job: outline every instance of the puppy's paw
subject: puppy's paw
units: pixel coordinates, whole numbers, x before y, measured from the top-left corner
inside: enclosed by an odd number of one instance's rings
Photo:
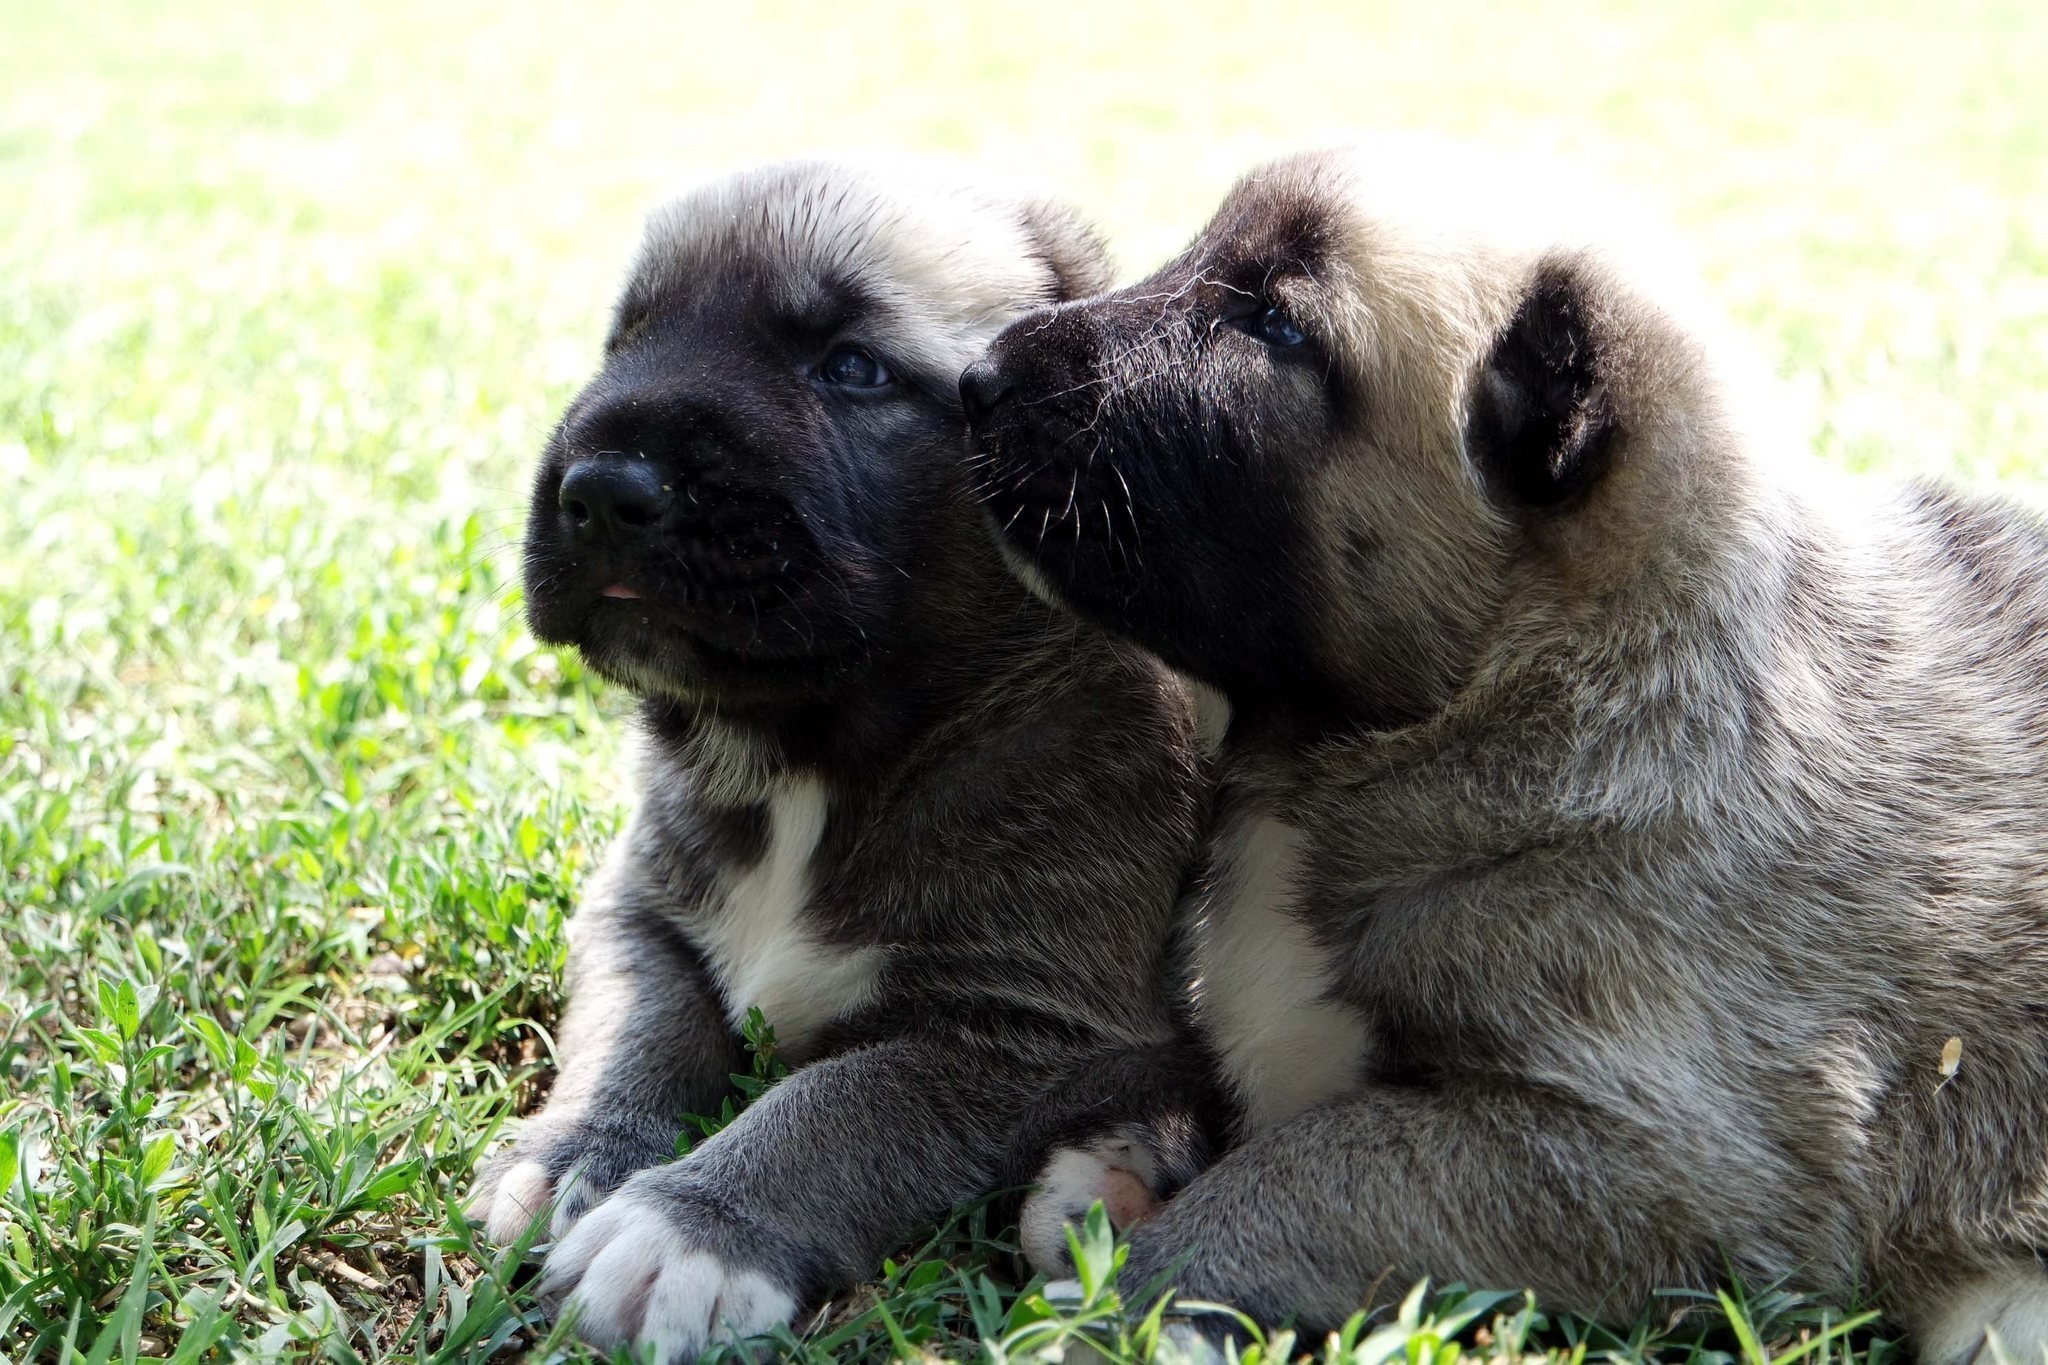
[[[548,1219],[550,1237],[560,1239],[583,1216],[635,1172],[665,1162],[674,1155],[673,1134],[664,1139],[652,1129],[633,1129],[576,1121],[551,1121],[545,1112],[529,1122],[513,1145],[495,1155],[483,1167],[464,1211],[471,1222],[482,1222],[487,1239],[500,1245],[515,1242],[542,1218]]]
[[[791,1322],[801,1303],[796,1273],[775,1268],[779,1257],[763,1253],[757,1228],[730,1215],[666,1170],[646,1172],[625,1184],[550,1250],[539,1293],[556,1301],[583,1340],[606,1351],[624,1345],[652,1349],[652,1365],[690,1361],[715,1342],[736,1341]]]
[[[1102,1202],[1113,1228],[1122,1232],[1152,1216],[1159,1208],[1154,1159],[1140,1129],[1118,1128],[1077,1145],[1057,1148],[1050,1153],[1036,1183],[1037,1189],[1025,1200],[1020,1215],[1020,1241],[1031,1269],[1049,1276],[1066,1275],[1073,1269],[1065,1232],[1070,1224],[1078,1227],[1095,1201]]]

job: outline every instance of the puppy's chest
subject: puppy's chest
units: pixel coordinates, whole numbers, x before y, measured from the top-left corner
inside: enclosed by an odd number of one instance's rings
[[[1341,963],[1312,934],[1298,913],[1304,849],[1302,832],[1257,807],[1235,813],[1223,822],[1211,858],[1211,880],[1198,949],[1200,1015],[1225,1075],[1244,1104],[1246,1129],[1254,1133],[1286,1122],[1303,1111],[1347,1093],[1359,1083],[1365,1066],[1369,1039],[1367,1023],[1332,991]]]
[[[831,943],[818,933],[814,909],[820,858],[829,811],[825,789],[813,779],[792,779],[777,785],[766,799],[752,856],[723,859],[698,907],[681,924],[717,986],[728,1021],[738,1028],[752,1008],[759,1008],[781,1046],[800,1058],[828,1024],[865,1004],[875,991],[881,964],[879,948]]]

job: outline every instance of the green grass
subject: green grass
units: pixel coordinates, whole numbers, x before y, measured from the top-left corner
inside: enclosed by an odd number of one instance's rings
[[[512,557],[526,467],[555,411],[595,361],[603,311],[645,204],[674,181],[764,156],[868,143],[940,151],[1033,171],[1092,209],[1136,268],[1180,242],[1254,154],[1353,127],[1420,126],[1563,151],[1641,189],[1696,242],[1710,280],[1788,382],[1796,422],[1839,463],[2036,485],[2048,447],[2048,33],[2031,4],[1348,6],[1329,12],[1233,5],[640,7],[99,5],[0,3],[0,740],[0,1357],[99,1361],[243,1356],[463,1362],[514,1349],[577,1358],[539,1319],[515,1259],[480,1255],[452,1216],[478,1151],[537,1093],[574,890],[621,815],[620,697],[522,633]],[[971,1209],[812,1326],[810,1355],[1042,1357],[1087,1323],[1113,1357],[1143,1352],[1149,1336],[1109,1296],[1058,1311],[1026,1292],[1009,1231]],[[1895,1358],[1881,1327],[1840,1338],[1815,1309],[1766,1294],[1621,1339],[1451,1291],[1312,1353],[1436,1365],[1466,1356],[1774,1361]]]

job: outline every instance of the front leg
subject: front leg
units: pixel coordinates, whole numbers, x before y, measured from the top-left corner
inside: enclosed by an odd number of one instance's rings
[[[1591,1113],[1566,1097],[1509,1087],[1432,1088],[1374,1085],[1355,1097],[1323,1106],[1247,1142],[1200,1176],[1133,1234],[1121,1282],[1134,1291],[1187,1257],[1173,1281],[1181,1297],[1229,1303],[1268,1323],[1294,1315],[1310,1330],[1332,1330],[1359,1309],[1397,1301],[1422,1278],[1486,1288],[1533,1289],[1546,1306],[1614,1321],[1632,1321],[1662,1288],[1710,1287],[1730,1268],[1722,1253],[1761,1245],[1737,1220],[1770,1218],[1771,1208],[1744,1205],[1761,1191],[1762,1172],[1683,1171],[1627,1118]],[[1801,1266],[1789,1251],[1782,1257],[1738,1258],[1732,1269],[1753,1283],[1774,1283]]]
[[[790,1321],[800,1306],[870,1274],[884,1254],[920,1225],[995,1187],[1018,1112],[1045,1082],[1044,1068],[1024,1065],[1009,1051],[963,1040],[925,1037],[878,1043],[799,1069],[683,1161],[637,1174],[551,1251],[543,1292],[563,1295],[583,1337],[602,1348],[631,1343],[655,1347],[655,1362],[689,1360],[714,1340],[755,1334]]]
[[[555,1035],[560,1071],[544,1110],[526,1120],[515,1143],[489,1160],[467,1207],[493,1241],[513,1242],[552,1208],[551,1234],[558,1237],[632,1173],[672,1159],[683,1114],[716,1111],[739,1061],[739,1048],[695,953],[663,912],[663,892],[634,856],[630,837],[623,837],[570,926],[568,1006]]]

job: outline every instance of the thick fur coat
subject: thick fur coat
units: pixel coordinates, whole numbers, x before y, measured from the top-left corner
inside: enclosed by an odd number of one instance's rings
[[[1133,1283],[1186,1256],[1182,1292],[1324,1327],[1425,1277],[1536,1290],[1549,1306],[1629,1322],[1663,1289],[1742,1279],[1879,1304],[1915,1333],[1923,1359],[1960,1362],[1996,1331],[2018,1360],[2048,1345],[2048,527],[2032,512],[1936,486],[1876,490],[1815,476],[1749,403],[1725,343],[1599,231],[1578,230],[1558,188],[1387,148],[1294,157],[1247,176],[1188,250],[1143,283],[1018,322],[964,378],[995,518],[1032,585],[1221,690],[1232,709],[1203,905],[1201,1021],[1247,1114],[1245,1141],[1132,1236]]]
[[[1001,567],[963,473],[957,375],[997,330],[1031,306],[1102,286],[1106,268],[1097,241],[1062,208],[835,165],[771,166],[710,187],[658,213],[622,297],[602,372],[571,405],[540,462],[526,540],[529,611],[535,630],[644,696],[639,803],[572,923],[568,1010],[555,1040],[561,1069],[549,1102],[484,1174],[472,1208],[503,1239],[552,1209],[546,1280],[594,1343],[651,1345],[659,1361],[691,1358],[710,1341],[785,1324],[801,1306],[873,1272],[896,1242],[958,1202],[1021,1182],[1051,1139],[1084,1117],[1151,1123],[1146,1105],[1200,1091],[1203,1067],[1173,1050],[1178,972],[1169,962],[1170,917],[1192,858],[1204,797],[1188,692],[1144,652],[1033,601]],[[716,1113],[741,1062],[739,1025],[758,1007],[795,1070],[727,1128],[672,1162],[684,1114]],[[1207,1134],[1170,1114],[1150,1130],[1175,1170],[1199,1164]]]

